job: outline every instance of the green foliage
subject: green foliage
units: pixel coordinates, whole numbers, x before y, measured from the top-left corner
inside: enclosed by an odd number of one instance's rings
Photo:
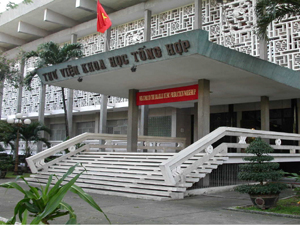
[[[11,169],[12,167],[13,169],[13,161],[12,156],[8,155],[6,152],[0,151],[0,171],[7,171]]]
[[[271,161],[275,158],[267,154],[274,151],[270,145],[265,142],[260,138],[255,138],[255,141],[251,142],[249,146],[246,150],[246,154],[247,153],[253,154],[253,156],[248,156],[243,159],[250,162],[247,164],[239,165],[240,171],[238,174],[238,178],[242,180],[256,182],[260,183],[256,185],[244,185],[238,186],[235,190],[243,193],[254,194],[277,194],[281,192],[286,186],[286,185],[279,183],[274,182],[277,181],[283,176],[284,172],[278,169],[280,164],[272,162]]]
[[[32,80],[37,73],[37,70],[41,68],[69,61],[73,58],[81,58],[83,55],[82,49],[81,51],[82,45],[79,43],[69,44],[65,44],[61,47],[56,43],[55,43],[51,41],[39,45],[36,51],[31,51],[24,54],[25,61],[33,57],[37,57],[38,59],[35,64],[35,69],[28,74],[27,75],[24,80],[25,85],[28,90],[31,90],[31,84]]]
[[[9,146],[8,145],[12,148],[10,149],[14,149],[14,145],[13,142],[14,140],[11,135],[15,132],[14,128],[9,124],[5,121],[0,121],[0,142],[4,143],[5,146]],[[2,145],[1,147],[3,148]]]
[[[297,181],[300,181],[300,171],[299,174],[295,173],[287,173],[287,174],[291,175],[287,177],[291,178],[294,178],[296,182]],[[297,195],[300,196],[300,187],[297,187],[293,189],[295,190]]]
[[[26,150],[25,154],[27,158],[30,154],[29,143],[31,142],[35,143],[42,142],[49,148],[51,145],[49,141],[45,138],[41,136],[41,131],[43,131],[49,134],[51,134],[51,130],[48,127],[37,121],[35,121],[28,125],[24,125],[21,127],[20,128],[20,139],[24,140],[25,142],[25,146]]]
[[[246,149],[246,153],[254,154],[258,156],[263,155],[261,154],[265,154],[272,153],[274,151],[272,147],[265,142],[260,139],[262,138],[255,138],[250,144],[248,148]],[[269,159],[268,161],[270,161]]]
[[[268,209],[268,212],[271,212],[281,214],[287,214],[296,215],[300,215],[299,205],[297,204],[300,200],[300,198],[299,196],[295,196],[290,198],[284,199],[280,199],[277,203],[275,207],[271,208]],[[253,206],[249,206],[251,207],[237,207],[237,208],[245,210],[256,211],[264,211],[266,210]]]
[[[4,53],[0,52],[0,81],[3,85],[4,81],[4,80],[9,84],[15,87],[16,89],[22,83],[21,80],[19,73],[19,71],[15,66],[16,62],[17,64],[17,59],[8,59]]]
[[[16,7],[20,6],[16,3],[9,1],[6,6],[6,10],[18,8]],[[30,4],[33,3],[33,0],[23,0],[22,3],[26,4]]]
[[[270,24],[274,21],[278,21],[282,20],[285,16],[292,16],[299,15],[300,13],[300,1],[298,0],[258,0],[255,8],[257,19],[257,24],[258,34],[261,38],[268,39],[267,34],[267,29],[269,25]]]
[[[103,213],[107,220],[110,222],[108,218],[98,205],[89,194],[85,193],[81,188],[75,185],[75,182],[84,171],[76,175],[69,181],[65,182],[65,179],[72,174],[78,164],[76,164],[69,169],[61,178],[55,181],[55,185],[50,189],[50,185],[54,182],[52,178],[56,175],[50,175],[47,183],[45,187],[36,187],[30,186],[26,180],[22,176],[18,177],[21,178],[29,188],[29,190],[25,190],[15,182],[9,182],[1,184],[0,183],[0,187],[17,189],[19,191],[24,194],[24,198],[19,201],[16,206],[14,212],[14,216],[6,224],[14,224],[18,216],[20,221],[25,221],[25,213],[27,209],[29,215],[35,217],[30,224],[48,224],[48,221],[53,220],[58,217],[68,215],[69,217],[67,224],[77,224],[77,217],[74,211],[70,205],[63,201],[63,199],[67,192],[70,191],[78,195],[82,199],[99,212]],[[66,184],[62,185],[63,181]]]
[[[279,194],[282,190],[286,188],[286,186],[285,184],[277,183],[267,183],[263,185],[259,184],[251,185],[250,184],[246,185],[241,185],[235,188],[235,191],[252,195],[256,195],[261,194],[261,195],[268,194]]]
[[[80,43],[69,44],[65,44],[61,47],[56,43],[51,41],[42,44],[38,46],[37,50],[25,53],[23,57],[27,60],[32,57],[38,57],[35,65],[35,69],[28,74],[26,76],[24,80],[25,85],[28,90],[32,90],[31,85],[33,79],[36,75],[38,69],[69,61],[70,60],[75,58],[79,58],[83,57],[82,46]],[[70,136],[69,135],[69,130],[67,116],[66,101],[64,89],[62,86],[61,90],[62,96],[62,100],[64,112],[65,123],[66,137]]]

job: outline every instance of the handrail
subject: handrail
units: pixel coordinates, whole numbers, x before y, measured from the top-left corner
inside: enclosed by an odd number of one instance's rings
[[[243,137],[239,143],[245,147],[246,141],[245,143],[246,137],[260,137],[266,139],[289,140],[300,141],[300,135],[288,133],[267,131],[246,129],[242,128],[226,127],[220,127],[215,130],[181,151],[172,157],[165,161],[160,164],[160,168],[166,183],[169,184],[175,185],[179,182],[185,180],[185,176],[195,170],[199,167],[203,165],[203,163],[213,158],[216,154],[223,153],[227,153],[227,145],[222,144],[213,149],[212,144],[219,140],[225,136],[236,136]],[[199,159],[189,166],[184,169],[181,169],[181,165],[185,162],[193,157],[197,154],[205,151],[206,153],[205,157]]]
[[[41,169],[45,169],[54,163],[45,163],[45,159],[56,154],[65,150],[65,149],[69,149],[70,153],[67,154],[69,157],[82,151],[88,150],[92,147],[103,148],[116,148],[114,149],[126,148],[126,144],[118,145],[118,142],[125,143],[127,140],[127,135],[108,134],[92,133],[83,133],[64,142],[58,144],[26,159],[32,173],[37,173]],[[149,136],[139,136],[138,139],[139,144],[138,147],[140,149],[146,149],[150,150],[157,149],[171,149],[175,151],[182,150],[185,146],[186,138],[157,137]],[[101,139],[106,143],[96,145],[91,143],[87,140],[96,140],[99,144]],[[75,145],[80,143],[86,144],[87,146],[83,148],[76,149]],[[165,147],[162,143],[171,143],[177,146]],[[61,156],[60,159],[66,158],[65,156]]]

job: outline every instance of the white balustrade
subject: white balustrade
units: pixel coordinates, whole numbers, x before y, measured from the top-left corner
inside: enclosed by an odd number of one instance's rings
[[[30,168],[33,173],[37,173],[39,170],[44,169],[46,170],[49,166],[54,164],[66,158],[77,154],[82,151],[96,150],[97,151],[126,151],[127,147],[127,136],[125,135],[104,134],[84,133],[68,140],[55,145],[52,147],[26,159]],[[158,137],[146,136],[138,136],[138,151],[144,151],[145,149],[150,152],[154,150],[159,151],[170,151],[174,152],[182,150],[185,144],[185,138]],[[52,156],[57,156],[57,158],[47,163],[44,163],[45,159]],[[182,147],[174,147],[178,143],[182,143],[181,145]],[[147,146],[143,145],[147,142],[148,143],[153,143]],[[67,148],[69,151],[68,153],[64,153]],[[161,146],[157,143],[161,143],[164,145]],[[78,146],[79,143],[81,147]],[[105,144],[98,144],[103,143]]]
[[[240,149],[245,149],[250,145],[244,141],[248,137],[252,139],[256,137],[260,137],[263,139],[269,139],[269,143],[276,143],[271,145],[276,155],[280,157],[280,153],[284,157],[294,157],[290,154],[297,154],[297,157],[300,157],[300,146],[297,144],[300,140],[300,135],[298,134],[277,132],[256,130],[230,127],[220,127],[173,156],[169,159],[161,163],[160,167],[166,183],[176,185],[188,175],[200,167],[203,167],[204,163],[210,164],[211,160],[216,160],[215,156],[228,156],[228,149],[236,149],[236,153]],[[213,147],[223,136],[240,137],[238,143],[222,143],[217,146]],[[176,169],[198,154],[204,154],[191,164],[187,166],[178,173],[178,169]],[[290,145],[281,145],[281,140],[290,141]]]

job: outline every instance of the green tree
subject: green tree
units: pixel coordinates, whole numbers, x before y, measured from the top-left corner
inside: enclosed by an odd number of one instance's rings
[[[240,171],[238,174],[238,178],[242,180],[253,182],[258,182],[258,184],[247,184],[238,186],[235,190],[243,193],[247,193],[251,195],[262,194],[262,195],[269,194],[279,194],[286,186],[283,184],[277,182],[283,175],[283,171],[278,170],[280,164],[273,162],[271,162],[275,157],[268,155],[274,151],[272,147],[260,138],[255,138],[255,140],[251,142],[249,146],[246,150],[246,153],[254,154],[243,158],[250,163],[239,165]]]
[[[274,21],[280,21],[286,16],[291,16],[300,15],[300,1],[298,0],[258,0],[255,8],[257,19],[257,31],[259,36],[263,39],[268,39],[267,32],[267,26]]]
[[[51,130],[47,127],[39,122],[33,122],[30,124],[9,124],[6,122],[2,121],[0,124],[0,141],[2,140],[3,141],[5,145],[10,145],[13,150],[16,151],[15,146],[11,143],[17,139],[17,133],[19,129],[19,139],[25,141],[25,158],[29,157],[30,156],[30,152],[29,143],[35,143],[42,142],[46,144],[48,148],[49,147],[51,146],[50,142],[45,138],[42,137],[40,133],[43,131],[49,134],[51,134]],[[20,163],[17,160],[16,164],[17,165]],[[16,152],[16,158],[18,157]],[[25,164],[27,165],[27,163],[25,160]],[[15,169],[17,170],[17,166],[16,167]]]
[[[45,138],[40,135],[41,131],[43,131],[49,134],[51,134],[51,130],[48,127],[37,121],[35,121],[28,125],[25,125],[21,126],[19,131],[20,133],[20,139],[24,140],[25,142],[25,157],[26,157],[30,156],[30,152],[29,143],[33,142],[34,143],[43,142],[49,148],[51,145],[49,141]]]
[[[15,66],[16,62],[17,64],[18,59],[8,59],[4,53],[2,52],[0,52],[0,84],[3,85],[5,80],[8,84],[9,84],[13,85],[16,89],[21,83],[21,79],[19,75],[19,71]]]
[[[14,150],[14,142],[13,144],[14,139],[13,139],[11,134],[14,133],[14,128],[9,124],[5,121],[0,121],[0,142],[2,142],[5,146],[10,146],[12,150],[13,148]],[[3,147],[2,145],[1,147]]]
[[[81,43],[69,44],[64,44],[61,48],[57,43],[51,42],[47,42],[39,45],[36,51],[32,51],[24,54],[25,59],[28,59],[32,57],[37,57],[38,59],[35,65],[35,69],[32,71],[25,77],[24,82],[28,89],[30,90],[31,83],[34,77],[37,73],[37,70],[41,68],[50,66],[68,61],[75,58],[79,58],[83,56],[82,47]],[[61,90],[65,121],[66,133],[66,137],[69,137],[69,133],[67,115],[66,100],[64,92],[64,88],[62,86]]]

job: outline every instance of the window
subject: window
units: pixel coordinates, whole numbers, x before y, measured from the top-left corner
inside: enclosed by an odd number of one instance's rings
[[[157,117],[150,117],[148,121],[148,135],[151,136],[158,136],[167,137],[171,137],[171,125],[172,127],[171,120],[171,116],[161,116]]]
[[[51,132],[52,133],[50,139],[51,140],[56,140],[54,141],[61,140],[65,140],[66,136],[65,124],[52,124],[51,126],[50,124]]]
[[[77,135],[87,132],[91,133],[95,133],[95,123],[94,121],[92,122],[83,122],[77,123],[76,135]]]

